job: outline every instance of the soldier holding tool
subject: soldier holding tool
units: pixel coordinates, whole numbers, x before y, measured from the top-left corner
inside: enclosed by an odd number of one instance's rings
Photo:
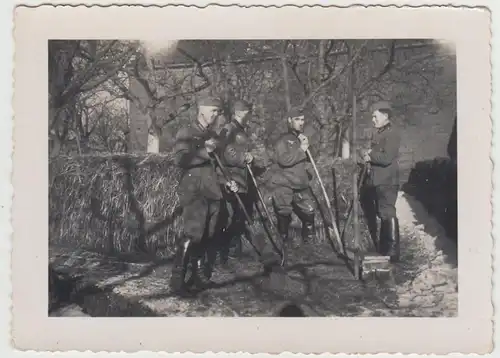
[[[210,284],[208,277],[202,271],[201,263],[205,253],[205,244],[202,240],[207,232],[205,239],[211,240],[216,230],[222,198],[222,192],[211,153],[220,145],[216,133],[211,129],[220,112],[221,102],[214,98],[205,98],[199,104],[197,118],[178,131],[176,138],[175,150],[175,162],[183,171],[178,190],[180,203],[183,209],[183,218],[184,226],[182,235],[177,245],[170,283],[171,288],[174,292],[182,293],[186,287],[184,280],[190,262],[192,266],[192,277],[196,285],[203,288]],[[228,183],[230,190],[236,190],[236,183]]]
[[[255,201],[252,195],[248,174],[247,165],[255,162],[254,158],[250,152],[251,148],[250,140],[246,132],[248,121],[252,108],[251,104],[242,100],[238,100],[233,107],[233,117],[223,128],[220,136],[225,138],[225,145],[222,151],[221,159],[230,177],[237,185],[237,191],[244,204],[249,214],[252,215],[252,209]],[[245,217],[233,193],[227,190],[223,190],[223,196],[226,204],[227,212],[227,221],[224,232],[221,237],[221,263],[226,266],[229,256],[229,252],[232,240],[241,249],[241,236],[244,232],[246,227],[245,222]]]
[[[279,138],[275,145],[275,149],[276,161],[279,168],[271,178],[271,182],[274,188],[273,197],[273,201],[278,223],[278,230],[284,242],[287,246],[291,245],[288,234],[292,211],[296,214],[302,222],[302,237],[305,242],[311,241],[314,234],[315,206],[310,191],[310,181],[312,177],[309,166],[309,160],[306,152],[309,147],[309,142],[307,137],[303,134],[305,119],[303,111],[299,109],[292,109],[287,115],[287,119],[288,131]]]
[[[395,208],[399,187],[399,151],[401,139],[399,131],[391,121],[392,109],[388,102],[382,101],[372,105],[372,120],[375,130],[371,142],[371,149],[362,152],[362,160],[369,166],[370,170],[362,196],[362,201],[368,213],[374,213],[381,218],[381,223],[378,248],[380,255],[390,256],[393,263],[399,261],[400,249],[400,241],[399,224]],[[374,221],[376,226],[376,216],[367,219]]]

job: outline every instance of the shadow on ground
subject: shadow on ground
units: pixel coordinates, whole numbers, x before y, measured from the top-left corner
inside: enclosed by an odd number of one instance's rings
[[[258,263],[248,255],[230,261],[228,270],[216,270],[213,277],[214,287],[204,291],[192,298],[180,299],[171,295],[168,288],[171,264],[168,260],[148,263],[132,263],[128,262],[99,264],[94,260],[91,273],[81,278],[79,283],[75,285],[70,301],[81,306],[86,314],[93,316],[275,316],[289,301],[299,306],[309,316],[367,316],[389,315],[388,306],[396,304],[395,290],[389,286],[371,282],[367,284],[355,279],[342,261],[335,256],[328,244],[319,244],[313,243],[301,247],[290,256],[289,264],[284,272],[278,271],[265,275]],[[63,265],[59,264],[59,276]]]
[[[402,186],[403,193],[414,200],[408,200],[415,217],[415,225],[419,225],[426,234],[436,238],[435,245],[437,249],[443,252],[445,262],[456,267],[458,262],[457,251],[457,186],[456,167],[452,165],[448,159],[436,158],[436,159],[418,163],[412,170],[407,183]]]

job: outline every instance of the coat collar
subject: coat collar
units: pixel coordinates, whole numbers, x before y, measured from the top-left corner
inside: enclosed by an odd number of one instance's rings
[[[379,134],[391,128],[392,126],[391,122],[388,122],[387,124],[377,129],[377,133],[379,133]]]
[[[235,119],[233,117],[231,121],[235,126],[236,127],[240,129],[240,130],[245,131],[245,127],[239,122]]]
[[[197,130],[203,133],[208,132],[208,128],[203,127],[201,123],[199,121],[196,117],[192,124],[192,127]]]

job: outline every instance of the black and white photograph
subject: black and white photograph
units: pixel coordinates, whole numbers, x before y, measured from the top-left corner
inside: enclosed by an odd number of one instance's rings
[[[136,41],[112,40],[52,40],[48,41],[49,85],[49,275],[50,315],[125,316],[237,316],[452,317],[457,315],[457,158],[456,61],[454,44],[432,39],[204,40]]]
[[[383,6],[249,6],[214,4],[199,7],[179,4],[162,6],[55,6],[25,7],[16,11],[14,91],[12,250],[12,337],[17,349],[44,351],[214,353],[407,354],[489,353],[493,346],[493,188],[491,50],[490,12],[482,8]]]

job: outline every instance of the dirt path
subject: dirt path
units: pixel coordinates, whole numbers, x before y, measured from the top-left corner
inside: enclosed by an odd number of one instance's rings
[[[82,294],[79,304],[88,315],[96,316],[272,316],[286,303],[292,301],[300,305],[308,316],[453,316],[457,313],[457,283],[456,248],[451,240],[447,239],[441,227],[427,213],[420,203],[401,192],[396,203],[401,228],[402,263],[394,266],[394,279],[391,284],[372,282],[366,284],[355,279],[344,263],[335,256],[329,245],[316,243],[304,246],[292,253],[286,274],[273,274],[268,277],[264,276],[259,265],[250,256],[230,261],[230,269],[217,271],[213,277],[216,287],[200,293],[194,298],[180,299],[171,295],[167,285],[171,268],[170,263],[131,262],[101,257],[95,254],[68,252],[59,255],[58,265],[77,267],[79,272],[87,276],[85,280],[94,286],[91,293]]]
[[[456,245],[451,239],[447,238],[443,228],[430,216],[422,205],[412,197],[400,192],[397,203],[397,210],[400,221],[402,238],[402,261],[411,263],[402,267],[405,275],[411,278],[397,288],[400,314],[406,314],[418,316],[456,316],[458,307],[458,286],[457,249]]]

